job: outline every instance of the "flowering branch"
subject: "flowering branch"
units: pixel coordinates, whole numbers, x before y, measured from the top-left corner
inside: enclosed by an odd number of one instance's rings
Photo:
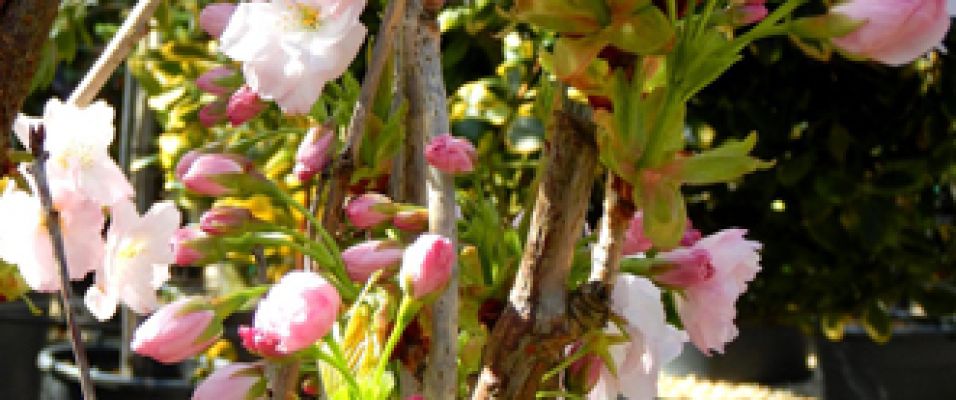
[[[163,0],[141,0],[131,11],[129,15],[100,56],[71,95],[68,102],[82,107],[87,105],[95,98],[110,76],[126,58],[135,45],[148,32],[147,25],[154,12]]]
[[[77,366],[79,370],[81,389],[85,400],[95,400],[95,390],[90,376],[89,363],[72,307],[73,294],[69,278],[69,272],[60,221],[59,213],[53,206],[45,166],[48,156],[44,148],[45,131],[42,125],[30,130],[30,145],[34,158],[32,172],[35,177],[38,195],[43,209],[46,213],[46,225],[53,249],[53,256],[59,268],[58,272],[60,284],[60,296],[63,309]]]
[[[392,0],[386,9],[384,18],[376,37],[376,41],[369,64],[362,82],[362,89],[349,123],[344,147],[331,165],[331,180],[327,197],[326,206],[323,215],[323,225],[328,232],[336,232],[339,224],[342,204],[350,176],[356,165],[354,165],[365,130],[369,111],[386,65],[386,59],[390,55],[398,27],[399,18],[403,15],[407,0]]]

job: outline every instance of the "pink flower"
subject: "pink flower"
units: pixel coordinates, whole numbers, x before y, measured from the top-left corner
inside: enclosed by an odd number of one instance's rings
[[[429,215],[427,209],[423,208],[414,208],[416,209],[401,210],[396,213],[393,218],[393,225],[397,228],[407,232],[421,232],[427,229],[428,225],[428,219]]]
[[[372,240],[357,244],[350,247],[343,251],[341,255],[346,267],[347,272],[350,278],[357,282],[366,282],[375,271],[391,267],[397,266],[402,259],[403,250],[396,242]]]
[[[691,221],[689,219],[687,222],[687,226],[680,242],[680,246],[691,246],[702,238],[702,234],[699,230],[694,228]]]
[[[599,379],[588,395],[589,400],[606,400],[619,398],[619,394],[630,400],[654,399],[657,393],[657,382],[661,367],[678,356],[687,340],[687,334],[666,323],[660,290],[645,278],[625,274],[618,277],[611,295],[611,309],[626,320],[625,332],[620,332],[616,324],[611,323],[607,329],[608,333],[614,335],[626,333],[631,341],[611,346],[608,350],[615,364],[617,375],[615,376],[608,367],[602,364]]]
[[[46,217],[39,200],[23,191],[15,190],[11,183],[0,197],[0,214],[4,219],[0,226],[0,259],[17,266],[25,282],[35,291],[52,292],[59,290],[60,286],[58,275],[59,268],[53,257],[53,248],[45,223]],[[105,219],[98,206],[89,202],[85,202],[60,210],[61,224],[69,272],[69,278],[73,280],[83,279],[88,273],[98,267],[102,261],[104,243],[101,232]]]
[[[46,131],[44,146],[50,156],[46,164],[47,176],[54,203],[59,207],[67,203],[81,203],[88,200],[100,206],[108,206],[118,201],[131,198],[134,194],[133,189],[123,173],[109,155],[109,148],[114,136],[113,118],[114,110],[104,102],[98,101],[84,108],[51,99],[46,104],[42,121]],[[29,147],[29,127],[40,121],[26,117],[20,117],[15,121],[14,129],[21,143]]]
[[[652,248],[653,244],[650,239],[645,235],[643,225],[643,215],[641,211],[636,211],[629,223],[628,229],[625,234],[624,245],[623,243],[622,254],[626,256],[645,252]]]
[[[415,242],[406,249],[403,256],[401,269],[399,275],[400,284],[405,292],[416,298],[420,298],[444,288],[451,275],[455,260],[455,247],[452,241],[443,236],[434,234],[423,234],[418,237]]]
[[[212,69],[199,76],[196,80],[196,84],[199,89],[217,96],[224,96],[233,92],[237,88],[227,86],[223,84],[223,80],[230,78],[238,72],[228,67],[221,66]],[[207,8],[215,5],[209,5]]]
[[[393,202],[387,197],[379,194],[371,193],[367,193],[351,200],[346,207],[346,214],[349,220],[354,226],[364,229],[372,227],[388,220],[393,212]]]
[[[732,11],[733,22],[738,25],[749,25],[763,20],[768,14],[768,10],[765,5],[765,0],[737,0],[735,6]]]
[[[171,201],[155,203],[145,215],[139,216],[133,203],[127,201],[114,204],[111,209],[111,226],[108,230],[104,265],[97,270],[95,285],[89,288],[85,296],[86,305],[97,319],[104,320],[111,318],[120,302],[126,304],[130,309],[139,314],[146,314],[156,309],[159,305],[155,290],[169,278],[168,265],[174,261],[172,249],[169,244],[180,223],[181,215]]]
[[[254,317],[254,328],[265,335],[275,337],[275,349],[277,353],[286,355],[310,346],[329,332],[337,317],[341,299],[335,288],[319,275],[309,272],[293,271],[283,277],[260,303]]]
[[[202,29],[206,31],[209,35],[217,38],[221,36],[236,9],[236,5],[231,3],[213,3],[206,6],[200,13],[199,20],[199,24]]]
[[[323,169],[329,160],[329,151],[334,137],[334,133],[331,129],[314,127],[309,130],[299,146],[297,152],[295,159],[294,173],[301,182],[306,182]]]
[[[325,83],[340,76],[356,56],[366,34],[366,27],[360,23],[359,18],[366,4],[365,0],[274,0],[270,2],[240,3],[220,39],[221,50],[229,57],[243,63],[243,72],[246,81],[263,99],[275,101],[286,114],[307,114],[320,95]]]
[[[212,127],[226,120],[227,116],[226,112],[227,104],[220,100],[218,100],[212,103],[207,104],[200,108],[198,114],[198,118],[201,125],[207,128]]]
[[[740,295],[746,291],[748,282],[752,280],[760,269],[758,251],[761,247],[760,243],[744,239],[745,229],[727,229],[705,237],[689,248],[681,248],[660,254],[659,258],[675,263],[672,269],[656,277],[660,281],[685,288],[677,300],[678,313],[693,343],[706,355],[713,349],[722,354],[725,344],[734,339],[738,333],[734,321],[736,314],[735,302]]]
[[[199,194],[211,196],[223,196],[233,191],[229,188],[216,180],[231,175],[239,175],[248,172],[251,162],[240,156],[228,154],[201,154],[192,159],[188,166],[183,168],[186,172],[182,176],[182,181],[186,188]],[[184,156],[179,165],[183,164]],[[177,165],[177,171],[182,169]]]
[[[245,208],[228,206],[217,206],[206,211],[200,218],[200,229],[205,232],[212,235],[225,235],[240,232],[254,223],[256,219],[250,210]]]
[[[199,157],[205,153],[203,153],[197,150],[190,150],[182,155],[179,160],[174,170],[176,179],[181,181],[185,175],[188,171],[193,162]]]
[[[255,364],[245,363],[233,363],[222,367],[218,368],[204,380],[199,383],[191,399],[196,400],[267,400],[265,393],[257,396],[250,396],[250,392],[257,383],[264,379],[261,373],[261,368]]]
[[[202,250],[202,245],[203,239],[208,238],[207,234],[196,225],[191,225],[179,229],[174,232],[171,242],[171,246],[174,256],[174,264],[182,266],[186,266],[194,264],[204,258],[204,254]]]
[[[277,358],[285,356],[277,350],[279,343],[279,338],[277,334],[245,325],[238,326],[238,334],[244,347],[249,351],[260,356],[268,358]]]
[[[210,309],[190,309],[203,300],[193,297],[187,297],[161,307],[157,312],[152,315],[137,328],[132,339],[131,349],[138,354],[149,357],[164,363],[177,363],[187,358],[192,357],[215,342],[221,335],[221,328],[214,335],[204,338],[202,336],[210,325],[214,323],[215,313]]]
[[[434,137],[425,149],[425,158],[430,165],[443,172],[451,174],[459,174],[473,171],[477,160],[477,151],[470,141],[466,139],[453,137],[449,134],[445,134]]]
[[[866,21],[864,25],[855,31],[845,36],[833,39],[834,44],[845,51],[860,56],[870,58],[885,64],[898,66],[908,63],[935,47],[940,46],[950,24],[950,19],[946,9],[946,0],[852,0],[833,7],[830,12],[842,14],[853,19]]]
[[[258,94],[252,89],[247,84],[235,91],[229,99],[226,109],[227,116],[232,126],[238,126],[255,117],[266,108],[266,104],[261,101]]]

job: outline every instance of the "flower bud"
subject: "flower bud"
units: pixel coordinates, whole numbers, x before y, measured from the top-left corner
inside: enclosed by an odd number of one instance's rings
[[[444,236],[433,234],[423,234],[410,246],[405,250],[399,275],[400,283],[404,291],[416,298],[420,298],[444,288],[450,277],[455,260],[455,250],[453,242]]]
[[[428,212],[426,208],[419,207],[412,209],[398,211],[393,218],[393,223],[395,227],[404,231],[414,233],[421,232],[427,229],[428,225]]]
[[[250,392],[263,378],[259,367],[254,364],[246,363],[234,363],[218,368],[204,380],[199,383],[190,400],[230,400],[234,399],[257,400],[266,400],[265,394],[250,394]]]
[[[236,5],[231,3],[213,3],[208,5],[200,12],[199,21],[199,26],[211,36],[218,38],[226,28],[232,15],[236,9]]]
[[[334,138],[334,133],[331,129],[314,127],[309,130],[299,146],[296,154],[294,172],[300,182],[306,182],[323,169],[329,160],[329,150]]]
[[[218,331],[211,335],[206,334],[211,323],[216,323],[214,310],[208,309],[188,310],[200,299],[193,297],[186,297],[162,307],[139,326],[135,331],[131,345],[131,349],[138,354],[149,357],[164,363],[177,363],[187,358],[194,356],[215,342],[221,336],[222,330],[220,323]]]
[[[181,179],[186,188],[199,194],[210,196],[220,196],[229,194],[232,190],[216,180],[231,175],[241,175],[246,173],[251,165],[249,161],[243,157],[234,154],[201,154],[190,163]]]
[[[633,216],[629,223],[629,226],[625,234],[624,242],[622,250],[622,255],[631,255],[645,252],[650,249],[653,245],[652,241],[645,235],[643,225],[643,216],[642,212],[638,211]]]
[[[763,20],[768,14],[768,10],[765,5],[765,0],[737,0],[730,10],[731,19],[733,24],[738,26],[749,25]]]
[[[190,225],[179,229],[175,232],[171,240],[171,244],[174,256],[174,264],[182,266],[192,265],[203,259],[204,255],[200,249],[203,247],[201,242],[208,236],[195,225]]]
[[[196,84],[199,89],[217,96],[224,96],[233,92],[236,88],[224,84],[223,81],[236,75],[236,71],[228,67],[221,66],[212,69],[199,76],[196,80]]]
[[[252,213],[247,209],[242,207],[224,206],[218,206],[207,210],[200,218],[200,228],[205,232],[212,235],[227,235],[243,231],[251,224],[255,223],[256,219]]]
[[[456,174],[465,173],[473,171],[477,158],[477,151],[470,141],[466,139],[453,137],[449,134],[443,134],[432,139],[425,149],[425,157],[428,163],[435,168],[443,172],[451,174]]]
[[[275,341],[274,350],[276,354],[287,355],[310,346],[329,332],[337,317],[341,299],[336,289],[319,275],[309,272],[295,271],[287,274],[274,286],[260,303],[255,313],[253,327],[258,334]]]
[[[184,176],[188,171],[189,167],[193,164],[192,163],[200,156],[204,154],[197,150],[190,150],[181,156],[175,168],[175,175],[176,179],[181,181]]]
[[[588,354],[569,365],[567,373],[567,385],[576,392],[583,393],[588,393],[597,383],[600,377],[601,367],[603,366],[603,362],[600,357],[594,354]]]
[[[403,250],[396,242],[372,240],[351,246],[342,252],[342,258],[345,264],[346,270],[350,278],[357,282],[366,282],[375,271],[391,267],[397,266],[402,259]]]
[[[201,125],[207,128],[214,126],[226,120],[227,119],[226,110],[227,106],[225,102],[221,101],[216,101],[201,107],[198,113],[198,118]]]
[[[947,11],[947,2],[942,0],[902,1],[878,0],[850,0],[836,5],[830,10],[831,14],[839,14],[856,21],[863,21],[863,25],[848,34],[832,39],[833,43],[841,49],[857,56],[870,58],[885,64],[897,66],[909,63],[928,51],[941,45],[950,25],[950,17]]]
[[[362,229],[373,227],[389,219],[394,212],[394,203],[387,197],[379,194],[371,193],[367,193],[351,200],[346,207],[346,214],[350,222],[355,226]]]
[[[228,119],[233,126],[237,126],[242,124],[253,118],[265,109],[266,104],[260,100],[258,94],[251,89],[248,85],[244,85],[234,92],[230,98],[227,105],[226,112]]]

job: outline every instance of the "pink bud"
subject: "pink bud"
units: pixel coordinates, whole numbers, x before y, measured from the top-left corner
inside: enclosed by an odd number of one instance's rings
[[[197,150],[191,150],[181,156],[175,168],[175,175],[177,179],[181,181],[183,177],[187,172],[189,168],[196,159],[203,154]]]
[[[329,160],[329,150],[335,133],[330,129],[313,127],[309,130],[299,146],[297,151],[294,172],[301,182],[306,182],[323,169]]]
[[[693,227],[691,221],[687,220],[687,225],[680,243],[681,246],[691,246],[702,238],[702,233],[698,230]]]
[[[351,246],[342,252],[342,258],[345,264],[347,272],[350,278],[357,282],[365,282],[376,271],[398,265],[402,258],[403,250],[396,242],[372,240]]]
[[[208,5],[200,12],[199,21],[200,27],[213,37],[218,38],[226,28],[232,15],[236,9],[236,5],[231,3],[213,3]]]
[[[283,277],[260,303],[254,317],[254,328],[263,335],[278,340],[274,350],[280,354],[286,355],[310,346],[328,333],[337,317],[341,299],[335,288],[319,275],[309,272],[293,271]]]
[[[238,334],[244,347],[251,352],[267,358],[276,358],[284,356],[277,349],[279,342],[278,336],[272,333],[260,330],[256,328],[244,325],[238,326]]]
[[[428,225],[428,211],[424,208],[417,208],[410,210],[404,210],[397,212],[393,218],[393,223],[395,227],[407,232],[421,232],[427,229]]]
[[[256,219],[248,209],[240,207],[224,206],[219,206],[207,210],[200,218],[200,228],[205,232],[212,235],[224,235],[239,232],[247,228],[249,224],[254,223]]]
[[[215,180],[224,176],[242,174],[246,172],[247,160],[239,156],[223,154],[203,154],[194,159],[183,176],[182,181],[186,188],[199,194],[211,196],[220,196],[230,193],[230,189]]]
[[[217,96],[224,96],[231,93],[236,88],[223,85],[222,81],[235,75],[236,71],[227,67],[222,66],[211,69],[199,76],[196,80],[196,84],[199,89]]]
[[[851,0],[834,5],[830,12],[834,14],[841,14],[853,20],[864,22],[862,26],[847,35],[832,39],[833,43],[841,49],[855,55],[870,58],[885,64],[898,66],[909,63],[928,51],[941,45],[949,28],[951,20],[947,11],[947,0]]]
[[[379,194],[371,193],[367,193],[351,200],[346,207],[346,214],[349,220],[354,226],[364,229],[373,227],[389,219],[392,213],[393,205],[392,201],[387,197]]]
[[[265,379],[261,376],[260,367],[250,363],[234,363],[218,368],[197,386],[191,400],[230,400],[234,399],[265,400],[265,396],[253,397],[248,396],[250,391],[260,380]]]
[[[260,100],[258,94],[251,89],[248,85],[244,85],[237,90],[229,99],[226,111],[230,123],[234,126],[240,125],[253,118],[265,109],[266,104]]]
[[[185,311],[188,307],[200,299],[193,297],[186,297],[162,307],[151,316],[136,329],[131,345],[131,349],[138,354],[149,357],[164,363],[177,363],[187,358],[194,356],[217,340],[221,334],[221,329],[216,334],[204,339],[200,337],[214,320],[216,314],[211,310]]]
[[[712,264],[710,255],[706,250],[698,248],[680,248],[661,254],[661,258],[673,264],[669,269],[662,273],[655,275],[654,279],[659,282],[672,286],[684,288],[696,285],[711,279],[714,275],[715,269]]]
[[[635,212],[630,222],[628,229],[626,232],[622,252],[623,255],[631,255],[648,251],[653,245],[650,239],[645,235],[643,225],[643,215],[641,211]]]
[[[568,376],[569,386],[584,393],[589,392],[597,383],[600,377],[601,368],[603,365],[603,360],[595,354],[587,354],[571,364],[568,368]]]
[[[201,125],[207,128],[214,126],[226,120],[227,119],[226,110],[227,106],[225,102],[221,101],[216,101],[200,108],[198,114],[198,118]]]
[[[443,172],[451,174],[457,174],[471,172],[474,168],[477,161],[477,151],[470,141],[466,139],[453,137],[449,134],[445,134],[434,137],[425,149],[425,158],[430,165]]]
[[[443,288],[450,278],[455,260],[455,250],[453,242],[444,236],[433,234],[423,234],[410,246],[405,250],[399,275],[400,283],[406,293],[410,293],[416,298],[420,298]]]
[[[174,264],[184,266],[192,265],[204,258],[204,254],[200,249],[202,248],[201,244],[207,235],[195,225],[191,225],[179,229],[174,233],[171,240],[171,244],[174,256]]]
[[[765,5],[765,0],[744,0],[744,2],[735,7],[731,10],[733,23],[736,25],[749,25],[763,20],[768,14],[768,10]]]

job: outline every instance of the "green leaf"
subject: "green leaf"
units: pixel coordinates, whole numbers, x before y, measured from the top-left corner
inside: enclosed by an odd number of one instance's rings
[[[890,339],[892,335],[892,321],[887,311],[881,305],[877,300],[869,304],[863,312],[861,322],[868,336],[875,342],[881,344],[887,343]]]
[[[652,54],[662,54],[674,40],[675,31],[669,20],[660,9],[652,5],[648,4],[632,15],[606,29],[602,35],[615,46],[630,52],[643,55]]]
[[[771,167],[774,163],[763,161],[752,157],[748,155],[756,143],[756,134],[751,134],[742,141],[729,141],[721,146],[695,155],[681,161],[681,177],[684,183],[695,185],[699,185],[733,181],[750,172]]]
[[[587,5],[596,1],[594,0],[515,0],[511,13],[514,19],[542,28],[562,33],[592,33],[597,31],[604,25],[599,15],[595,15],[596,7]]]
[[[597,36],[589,36],[582,38],[575,38],[561,37],[555,42],[554,49],[554,55],[552,59],[554,71],[555,75],[563,79],[568,79],[580,76],[597,56],[602,49],[607,45],[608,40],[598,34]]]

